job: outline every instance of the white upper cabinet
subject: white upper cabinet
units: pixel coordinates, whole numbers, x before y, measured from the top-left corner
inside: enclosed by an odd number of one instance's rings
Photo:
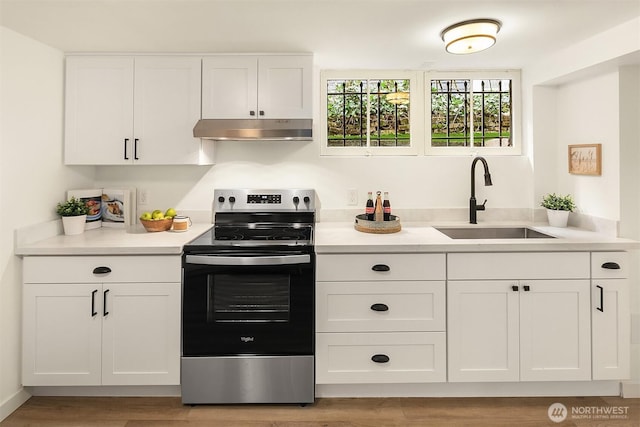
[[[311,80],[313,64],[313,55],[271,56],[235,56],[212,56],[203,58],[202,107],[202,115],[204,119],[238,119],[257,118],[280,119],[305,119],[312,118],[312,87]]]
[[[120,164],[131,163],[133,142],[134,59],[130,57],[68,57],[66,61],[65,132],[65,164]]]
[[[66,62],[65,139],[65,164],[113,165],[124,164],[212,164],[211,144],[194,137],[192,131],[195,124],[200,118],[201,96],[201,57],[173,56],[169,57],[155,56],[132,57],[126,56],[70,56]]]

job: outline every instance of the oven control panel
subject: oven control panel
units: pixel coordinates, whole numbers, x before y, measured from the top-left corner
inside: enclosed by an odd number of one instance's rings
[[[290,211],[315,211],[316,201],[316,194],[314,189],[292,189],[270,190],[242,189],[216,189],[214,192],[214,212],[248,211],[257,212]]]
[[[281,204],[282,200],[282,194],[247,194],[247,203],[252,204],[252,203],[271,204]]]

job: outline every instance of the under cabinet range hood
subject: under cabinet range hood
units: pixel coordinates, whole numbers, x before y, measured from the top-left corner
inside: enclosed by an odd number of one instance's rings
[[[287,140],[308,141],[312,140],[312,119],[202,119],[198,121],[193,130],[194,137],[216,140],[235,140],[239,141],[250,140]]]

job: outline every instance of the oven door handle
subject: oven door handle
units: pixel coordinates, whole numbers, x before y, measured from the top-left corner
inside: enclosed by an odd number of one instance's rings
[[[220,256],[198,255],[187,255],[185,260],[187,264],[216,265],[226,266],[230,265],[233,266],[240,265],[244,266],[269,265],[284,265],[307,264],[311,262],[311,256],[307,254],[301,255],[264,256],[247,257],[237,256]]]

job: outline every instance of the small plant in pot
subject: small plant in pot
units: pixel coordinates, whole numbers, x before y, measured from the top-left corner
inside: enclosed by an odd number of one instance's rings
[[[568,221],[569,213],[574,211],[576,207],[575,203],[571,195],[560,196],[552,193],[544,196],[542,201],[541,206],[547,209],[548,220],[550,225],[556,227],[566,227]]]
[[[57,203],[56,213],[62,217],[63,227],[66,235],[80,234],[84,232],[86,219],[89,209],[83,200],[72,197],[64,203]]]

